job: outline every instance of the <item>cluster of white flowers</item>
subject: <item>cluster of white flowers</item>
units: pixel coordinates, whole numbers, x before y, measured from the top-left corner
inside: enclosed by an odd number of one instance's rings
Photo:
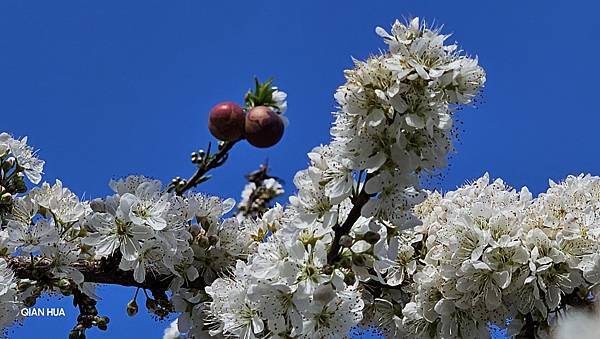
[[[406,25],[396,21],[390,35],[380,28],[376,30],[389,46],[389,51],[364,62],[355,61],[355,69],[346,71],[347,82],[334,94],[339,106],[331,132],[334,138],[330,144],[317,147],[309,153],[310,167],[295,174],[294,182],[298,191],[290,200],[290,205],[279,213],[278,227],[268,229],[273,234],[263,240],[246,262],[240,260],[231,276],[217,279],[206,291],[211,297],[208,308],[211,333],[250,338],[266,336],[276,338],[298,337],[305,338],[331,338],[344,336],[352,327],[368,319],[362,315],[365,308],[365,285],[374,283],[396,287],[417,270],[412,247],[405,245],[405,237],[401,231],[420,224],[412,209],[427,197],[419,186],[419,174],[423,171],[433,171],[444,166],[451,147],[453,110],[455,105],[470,103],[484,83],[486,76],[475,60],[459,53],[456,45],[443,45],[448,36],[427,27],[416,18]],[[342,234],[341,229],[348,217],[358,219]]]
[[[448,152],[452,149],[453,109],[458,105],[471,103],[485,82],[485,73],[476,60],[460,53],[456,44],[444,44],[449,36],[440,34],[438,30],[429,28],[416,17],[406,25],[398,21],[393,24],[390,34],[380,27],[376,30],[389,47],[390,52],[372,57],[365,61],[355,61],[355,68],[345,72],[347,81],[334,95],[340,106],[332,131],[334,138],[330,146],[319,151],[310,159],[314,162],[309,171],[318,175],[319,183],[325,183],[325,194],[333,199],[333,204],[351,194],[353,172],[365,171],[374,177],[365,185],[366,193],[378,195],[362,211],[364,216],[392,222],[397,227],[408,228],[418,223],[408,211],[425,197],[418,189],[418,174],[422,171],[430,172],[446,166]]]
[[[43,172],[44,161],[37,158],[35,152],[31,147],[27,145],[27,137],[20,139],[15,139],[7,133],[0,133],[0,157],[3,158],[3,162],[11,163],[10,169],[12,166],[12,161],[16,162],[16,167],[22,170],[13,172],[16,174],[24,173],[32,183],[37,184],[41,181],[41,175]],[[4,168],[0,168],[2,178],[6,173]]]
[[[0,252],[3,256],[12,254],[34,256],[34,262],[48,262],[50,277],[58,280],[63,279],[74,282],[87,295],[95,300],[94,286],[84,281],[84,276],[77,268],[76,264],[86,260],[97,260],[108,257],[117,258],[119,263],[118,268],[124,271],[132,271],[135,281],[143,283],[149,275],[172,276],[169,290],[174,293],[173,302],[176,308],[187,321],[178,321],[180,331],[187,332],[194,327],[201,331],[203,321],[201,313],[203,302],[200,292],[183,287],[199,278],[205,283],[211,283],[215,278],[234,266],[237,259],[245,259],[258,242],[252,233],[258,225],[266,224],[278,208],[270,210],[264,217],[265,222],[238,221],[235,217],[222,219],[236,205],[232,199],[223,200],[198,193],[190,193],[182,197],[166,192],[159,181],[140,176],[131,176],[123,179],[111,181],[110,186],[116,194],[84,203],[59,181],[52,185],[45,183],[22,196],[12,199],[11,212],[5,217],[0,234]],[[31,296],[38,297],[42,291],[34,281],[27,281],[25,286],[27,290],[19,295],[20,299],[15,299],[17,281],[4,260],[0,258],[0,293],[2,325],[9,325],[17,315],[19,301]],[[196,308],[180,307],[185,303],[193,303]],[[50,287],[60,293],[60,284]],[[269,227],[275,227],[275,222],[269,222]],[[196,311],[196,315],[189,314]]]
[[[14,273],[8,267],[7,263],[4,259],[0,258],[0,329],[10,326],[19,316],[19,310],[23,307],[23,303],[17,294],[16,287],[16,280],[14,277]]]
[[[264,213],[268,206],[269,202],[275,198],[281,195],[285,192],[281,183],[275,178],[266,178],[266,179],[256,181],[258,182],[251,181],[246,184],[241,194],[241,200],[238,205],[238,213],[243,217],[252,216]]]
[[[388,330],[410,336],[444,338],[476,338],[486,336],[490,322],[502,327],[510,318],[509,335],[521,332],[527,315],[537,323],[536,330],[543,336],[556,316],[556,312],[574,299],[584,301],[597,293],[600,263],[600,178],[588,175],[570,176],[560,185],[550,181],[550,189],[534,199],[525,186],[519,191],[507,186],[500,178],[491,183],[487,174],[475,182],[443,196],[435,192],[415,210],[424,222],[411,231],[404,244],[409,250],[399,252],[397,264],[404,266],[406,283],[402,287],[404,293],[411,296],[395,323],[397,328]]]
[[[43,291],[63,292],[72,284],[95,301],[94,285],[86,281],[82,263],[114,262],[140,284],[159,277],[169,282],[170,302],[179,316],[164,336],[267,338],[340,338],[357,325],[377,325],[388,337],[477,338],[487,335],[489,323],[503,326],[510,318],[510,333],[519,333],[527,321],[536,323],[539,333],[547,330],[557,311],[578,300],[585,303],[600,287],[600,178],[588,175],[572,176],[558,184],[551,181],[549,190],[536,198],[525,188],[518,191],[497,180],[490,183],[488,175],[445,195],[421,189],[419,176],[444,167],[452,147],[454,110],[475,100],[486,79],[476,60],[461,53],[455,44],[444,44],[449,37],[415,19],[406,24],[396,21],[389,33],[378,27],[376,31],[389,47],[387,52],[356,63],[354,68],[345,72],[347,82],[334,94],[339,106],[331,132],[332,141],[309,152],[310,166],[293,177],[297,192],[286,207],[278,204],[267,210],[228,217],[236,202],[190,192],[179,195],[164,188],[160,181],[135,175],[109,182],[114,195],[84,202],[57,180],[53,185],[45,183],[26,192],[23,175],[35,184],[40,183],[43,164],[23,139],[17,140],[2,132],[0,138],[0,327],[14,322],[22,305],[31,305]],[[252,204],[262,198],[261,205],[284,191],[277,179],[266,177],[245,187],[239,209],[255,210]],[[16,255],[32,260],[32,271],[44,266],[45,281],[20,279],[7,262]],[[282,113],[287,106],[285,92],[274,90],[272,100]]]

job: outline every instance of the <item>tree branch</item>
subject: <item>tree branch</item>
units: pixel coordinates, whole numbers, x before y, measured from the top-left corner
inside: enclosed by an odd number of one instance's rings
[[[118,268],[118,261],[110,257],[97,260],[82,260],[74,263],[70,266],[77,269],[84,275],[85,282],[137,287],[152,290],[167,290],[171,280],[176,276],[170,275],[154,275],[151,273],[147,274],[144,282],[140,283],[136,282],[133,276],[133,271],[123,271]],[[50,277],[50,271],[52,267],[52,262],[45,258],[36,260],[32,271],[31,260],[29,257],[19,256],[14,257],[7,257],[6,260],[17,278],[34,280],[47,279]],[[202,289],[206,285],[200,277],[195,280],[184,285],[184,287]]]
[[[363,190],[357,196],[353,202],[353,206],[348,215],[346,219],[342,225],[336,224],[334,227],[334,238],[327,256],[327,261],[329,265],[332,265],[339,257],[341,247],[340,242],[341,237],[349,233],[352,227],[361,215],[361,211],[363,206],[369,201],[370,195]]]
[[[177,195],[181,195],[190,189],[195,187],[202,182],[202,179],[207,172],[222,165],[226,160],[228,156],[228,153],[239,140],[228,142],[223,142],[219,147],[218,151],[211,157],[209,153],[207,156],[210,156],[210,160],[201,162],[198,167],[195,173],[188,179],[182,182],[185,184],[179,186],[175,186],[175,191]]]

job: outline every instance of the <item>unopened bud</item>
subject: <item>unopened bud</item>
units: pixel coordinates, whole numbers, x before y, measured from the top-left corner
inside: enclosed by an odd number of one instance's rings
[[[146,301],[146,307],[149,311],[153,311],[154,310],[157,308],[157,304],[155,300],[151,298],[147,298]]]
[[[139,309],[135,300],[136,299],[132,300],[127,304],[127,312],[128,316],[132,317],[136,315]]]
[[[98,328],[99,329],[104,331],[107,330],[107,325],[109,321],[110,320],[106,317],[96,317],[96,325]]]
[[[10,193],[6,192],[7,193],[3,193],[0,197],[0,202],[6,203],[10,203],[12,199],[12,195]]]
[[[346,235],[341,236],[341,237],[339,242],[341,246],[346,247],[348,248],[352,246],[353,240],[350,236]]]
[[[5,162],[5,164],[9,167],[7,168],[12,168],[14,165],[16,161],[14,157],[9,157]]]
[[[56,283],[56,286],[62,289],[64,289],[70,287],[71,285],[70,281],[67,279],[63,279],[65,278],[61,279]]]
[[[376,232],[372,231],[369,231],[364,234],[364,240],[371,244],[373,244],[377,243],[380,239],[380,234]]]

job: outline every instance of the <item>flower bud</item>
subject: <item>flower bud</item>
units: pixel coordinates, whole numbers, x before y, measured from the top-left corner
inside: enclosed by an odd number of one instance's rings
[[[0,197],[0,202],[5,203],[10,203],[12,199],[12,197],[11,193],[8,192],[3,194]]]
[[[107,317],[96,317],[95,322],[96,320],[96,325],[98,328],[99,329],[104,331],[107,330],[107,325],[109,322],[109,318]]]
[[[57,283],[56,281],[56,286],[60,289],[61,293],[65,296],[70,296],[72,293],[71,286],[72,286],[70,281],[67,279],[62,278]]]
[[[55,285],[61,289],[65,289],[71,286],[70,280],[62,278],[64,279],[60,279]]]
[[[150,311],[152,311],[156,309],[157,307],[157,303],[154,299],[150,298],[146,298],[146,304],[145,302],[146,308]]]
[[[352,237],[351,237],[347,235],[344,235],[340,237],[340,239],[339,243],[342,247],[346,247],[348,248],[352,246],[353,241]]]
[[[137,303],[134,298],[134,300],[131,300],[127,305],[127,312],[128,316],[132,317],[136,315],[139,309]]]
[[[380,239],[380,234],[376,232],[372,231],[369,231],[365,233],[363,239],[368,242],[368,243],[373,244],[377,243]]]
[[[269,108],[265,106],[258,106],[251,109],[246,116],[244,130],[245,136],[249,143],[254,146],[260,148],[265,148],[273,146],[281,140],[284,132],[284,125],[283,121],[279,115]]]
[[[211,133],[214,136],[218,139],[224,141],[234,141],[239,139],[242,137],[244,130],[244,111],[239,105],[233,102],[225,102],[218,104],[211,109],[209,116],[208,126]]]

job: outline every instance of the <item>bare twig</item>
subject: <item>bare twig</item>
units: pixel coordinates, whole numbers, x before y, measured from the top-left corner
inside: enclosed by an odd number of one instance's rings
[[[228,157],[228,153],[238,141],[224,142],[220,144],[217,152],[213,155],[207,154],[207,161],[202,161],[198,166],[196,171],[189,179],[182,181],[183,185],[175,185],[174,189],[177,195],[181,195],[190,189],[195,187],[203,181],[204,177],[207,172],[224,164]]]

